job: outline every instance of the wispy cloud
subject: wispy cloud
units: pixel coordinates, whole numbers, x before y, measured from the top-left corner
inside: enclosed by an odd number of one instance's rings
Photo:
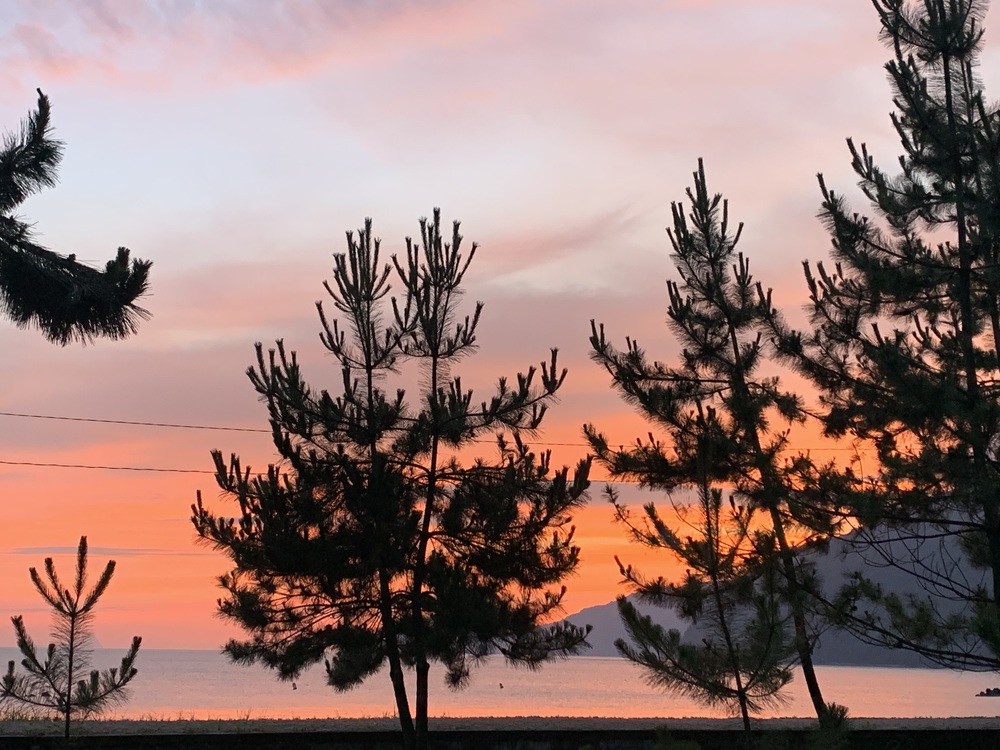
[[[508,15],[519,4],[482,6],[448,0],[429,2],[396,1],[361,3],[347,1],[287,0],[276,2],[173,3],[160,0],[94,0],[76,3],[65,0],[33,1],[12,3],[4,57],[9,79],[29,68],[44,70],[52,77],[82,80],[98,78],[168,89],[182,85],[210,86],[233,81],[260,84],[270,80],[307,75],[323,67],[342,68],[362,60],[394,58],[414,44],[470,47],[482,34],[491,34],[498,16]]]

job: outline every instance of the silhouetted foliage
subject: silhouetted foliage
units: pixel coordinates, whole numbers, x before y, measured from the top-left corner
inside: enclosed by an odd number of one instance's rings
[[[37,109],[28,115],[18,133],[5,133],[0,157],[0,309],[19,327],[37,326],[50,341],[65,345],[72,341],[88,342],[98,337],[123,338],[135,332],[139,321],[149,314],[134,302],[147,291],[150,261],[130,260],[129,249],[121,247],[101,272],[77,261],[74,254],[60,255],[32,241],[32,226],[13,213],[29,196],[56,183],[56,172],[62,156],[63,144],[50,136],[50,106],[48,98],[39,89]]]
[[[743,225],[731,232],[726,201],[708,192],[702,162],[687,193],[691,206],[688,217],[682,204],[672,203],[673,227],[668,232],[680,281],[668,281],[668,322],[683,349],[677,366],[650,360],[634,339],[627,339],[625,350],[618,350],[606,340],[603,327],[592,322],[592,358],[611,374],[614,387],[667,437],[663,440],[653,436],[617,450],[590,424],[584,431],[598,459],[615,479],[636,480],[645,487],[669,492],[682,488],[697,490],[703,518],[695,525],[704,537],[687,543],[677,540],[649,507],[646,511],[655,533],[642,538],[645,543],[665,547],[689,562],[693,577],[671,593],[680,596],[681,611],[694,606],[684,597],[702,596],[727,579],[749,582],[758,570],[761,586],[744,584],[748,607],[757,614],[749,620],[745,639],[779,643],[778,621],[766,596],[781,594],[791,616],[795,656],[799,660],[817,716],[824,722],[827,712],[810,657],[817,633],[808,616],[808,592],[816,588],[813,573],[798,551],[821,543],[839,530],[838,510],[829,503],[831,484],[842,481],[832,467],[819,467],[804,455],[788,456],[788,425],[804,419],[799,397],[782,389],[778,379],[759,374],[767,354],[761,329],[773,312],[769,295],[752,278],[747,259],[736,251]],[[739,526],[754,516],[754,526],[727,543],[716,536],[723,488],[734,500],[729,521]],[[778,645],[775,651],[756,653],[764,674],[774,674],[760,683],[778,689],[786,678],[777,665],[767,666],[767,659],[789,658]],[[723,565],[719,555],[752,556]],[[782,572],[780,584],[770,578],[774,565]],[[717,626],[725,628],[719,617],[727,608],[718,604]],[[638,591],[661,595],[640,582]],[[725,675],[734,681],[737,670],[730,665]],[[714,678],[708,665],[704,665],[710,681]]]
[[[103,670],[89,670],[91,629],[95,606],[109,585],[115,569],[115,561],[109,561],[94,587],[87,593],[87,537],[81,537],[78,549],[76,574],[71,587],[65,586],[57,575],[52,558],[44,560],[46,582],[34,567],[29,569],[32,582],[53,611],[53,643],[49,644],[44,659],[39,658],[35,645],[26,631],[21,615],[12,618],[24,673],[17,673],[14,660],[9,661],[7,672],[0,682],[0,701],[13,700],[35,710],[53,710],[64,719],[64,735],[69,738],[71,717],[76,716],[88,717],[127,700],[126,685],[138,674],[134,664],[142,639],[136,635],[119,668]]]
[[[892,121],[902,145],[901,173],[893,176],[876,165],[866,147],[848,140],[854,171],[878,218],[857,214],[819,177],[824,201],[821,215],[832,237],[834,268],[805,266],[811,298],[811,331],[795,332],[775,321],[781,348],[821,391],[826,433],[871,441],[879,459],[848,499],[863,528],[856,538],[870,565],[894,566],[910,573],[927,593],[905,596],[889,592],[859,572],[835,601],[842,625],[869,642],[916,651],[935,663],[959,668],[1000,669],[1000,488],[1000,273],[1000,107],[986,102],[977,72],[986,3],[979,0],[874,0],[882,23],[882,39],[892,48],[893,58],[886,66],[894,93]]]
[[[673,584],[661,577],[648,578],[619,561],[621,573],[640,601],[677,609],[681,615],[699,627],[700,643],[686,643],[677,629],[666,630],[644,615],[624,596],[618,598],[618,610],[631,642],[619,638],[614,645],[624,657],[644,667],[649,683],[741,714],[749,745],[750,715],[780,700],[780,691],[792,678],[790,663],[794,654],[787,615],[782,612],[778,571],[772,549],[757,550],[756,545],[772,545],[771,536],[752,532],[753,510],[723,501],[723,490],[710,486],[707,469],[702,471],[697,503],[678,509],[678,527],[698,536],[685,535],[665,523],[652,503],[645,505],[645,525],[635,525],[627,509],[615,502],[618,519],[627,525],[636,542],[672,553],[686,569],[682,581]]]
[[[537,430],[566,373],[557,370],[555,349],[550,362],[499,382],[493,395],[479,403],[453,370],[475,350],[481,302],[465,317],[458,312],[463,279],[477,246],[463,257],[457,221],[449,244],[441,235],[439,211],[432,220],[421,220],[419,244],[407,239],[405,256],[382,266],[369,219],[357,236],[347,233],[348,252],[334,256],[333,282],[325,286],[343,320],[329,320],[320,302],[321,342],[341,366],[339,392],[315,391],[305,381],[296,356],[280,340],[270,352],[257,345],[257,363],[247,374],[267,408],[281,464],[256,477],[234,455],[228,467],[219,452],[214,453],[220,487],[240,504],[237,518],[220,518],[205,508],[199,495],[192,517],[200,537],[232,558],[235,568],[221,578],[220,612],[249,631],[250,639],[229,641],[225,650],[237,663],[265,663],[286,680],[325,656],[330,685],[341,691],[355,687],[387,663],[401,725],[408,747],[426,747],[430,662],[442,663],[450,687],[464,686],[475,663],[497,652],[513,663],[536,667],[551,657],[575,653],[585,646],[586,630],[569,625],[539,627],[558,611],[565,588],[559,585],[578,566],[570,513],[585,501],[589,462],[551,474],[548,453],[533,454],[520,436]],[[484,436],[495,436],[495,457],[469,459],[469,445]],[[414,668],[416,711],[411,711],[403,667]],[[415,395],[389,386],[390,379],[405,380],[420,379]],[[394,276],[402,287],[401,297],[389,298]]]

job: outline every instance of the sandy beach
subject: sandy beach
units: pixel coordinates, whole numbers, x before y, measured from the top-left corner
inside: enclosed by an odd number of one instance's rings
[[[91,720],[74,723],[74,735],[111,735],[253,733],[323,732],[338,731],[395,731],[399,723],[392,718],[323,719],[248,719],[230,720],[194,719],[159,720]],[[668,728],[673,729],[740,730],[740,720],[733,718],[637,718],[521,717],[431,718],[431,731],[546,730],[615,730]],[[854,729],[1000,729],[1000,717],[910,718],[859,718],[851,719]],[[0,720],[0,736],[41,736],[62,734],[62,723],[52,720]],[[816,719],[801,718],[760,719],[755,722],[760,729],[813,728]]]

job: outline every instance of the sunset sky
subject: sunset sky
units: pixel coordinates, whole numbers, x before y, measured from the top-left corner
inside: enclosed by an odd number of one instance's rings
[[[867,0],[482,0],[273,0],[3,0],[0,10],[0,128],[12,130],[35,104],[37,86],[51,97],[56,135],[67,143],[60,183],[23,206],[43,245],[100,265],[122,244],[153,263],[149,320],[132,340],[62,348],[0,320],[0,410],[9,413],[266,430],[266,415],[245,375],[256,341],[286,340],[315,386],[336,388],[339,376],[319,342],[315,308],[345,234],[370,216],[386,250],[397,251],[436,205],[482,247],[468,275],[468,299],[485,301],[479,354],[464,365],[462,382],[482,389],[539,361],[556,345],[570,375],[537,445],[552,448],[557,466],[582,455],[581,425],[589,421],[623,444],[645,431],[609,388],[607,375],[588,360],[589,320],[602,321],[615,342],[630,334],[661,360],[677,354],[665,321],[670,201],[683,198],[699,156],[705,158],[710,188],[729,197],[732,217],[746,223],[741,249],[794,320],[805,297],[800,261],[826,258],[829,242],[818,220],[817,172],[865,208],[854,189],[844,137],[867,142],[881,165],[892,166],[899,152],[887,117],[891,108],[875,11]],[[48,621],[26,571],[53,553],[68,575],[79,535],[89,537],[95,569],[112,556],[120,567],[96,621],[101,643],[118,647],[140,633],[147,648],[215,647],[237,631],[215,618],[215,576],[227,567],[222,555],[196,545],[188,509],[199,488],[213,508],[228,513],[211,477],[210,449],[218,448],[261,470],[275,458],[267,433],[146,427],[0,416],[0,466],[0,644],[13,643],[7,616],[23,613],[41,642]],[[621,591],[613,556],[656,564],[625,543],[596,482],[577,531],[585,562],[568,587],[567,612],[608,601]],[[1000,34],[988,37],[983,71],[988,93],[999,93]],[[165,469],[159,472],[35,467],[20,462]]]

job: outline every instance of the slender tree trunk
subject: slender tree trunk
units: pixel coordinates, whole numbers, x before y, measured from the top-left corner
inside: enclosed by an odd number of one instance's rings
[[[414,725],[409,706],[401,660],[398,648],[394,616],[392,611],[391,592],[385,571],[380,571],[380,588],[381,610],[383,622],[383,635],[385,639],[387,659],[390,667],[390,678],[393,688],[399,721],[404,738],[404,744],[408,750],[415,750],[417,746]]]
[[[775,474],[770,458],[763,451],[757,424],[743,424],[754,454],[754,462],[758,470],[766,499],[764,505],[769,514],[778,545],[784,575],[787,581],[795,638],[796,649],[810,698],[821,726],[825,726],[828,718],[828,712],[815,671],[805,615],[801,586],[795,564],[795,554],[787,540],[779,507],[780,497],[786,490]],[[744,377],[744,365],[735,326],[724,302],[720,306],[726,313],[735,368],[733,387],[745,402],[750,402],[750,392]]]
[[[751,736],[752,728],[749,714],[747,694],[742,680],[741,667],[737,648],[733,641],[723,603],[718,580],[718,571],[716,568],[711,575],[713,595],[719,615],[719,623],[730,659],[730,663],[736,688],[737,696],[745,732],[747,737]]]
[[[417,750],[425,750],[428,742],[428,689],[429,663],[427,659],[422,591],[436,495],[437,491],[437,464],[439,452],[439,414],[437,404],[439,381],[439,356],[435,354],[431,356],[429,379],[430,406],[434,421],[428,465],[427,490],[414,570],[412,597],[412,609],[415,655],[416,689],[416,734]]]
[[[976,322],[973,310],[973,259],[966,226],[965,177],[961,153],[955,152],[953,156],[955,199],[955,217],[959,260],[958,297],[961,325],[960,337],[964,362],[966,391],[971,412],[981,403],[982,395],[976,362],[975,343]],[[983,528],[987,541],[991,572],[993,607],[997,608],[997,597],[1000,590],[1000,509],[996,493],[995,472],[990,466],[988,447],[993,436],[989,434],[989,424],[970,424],[972,436],[973,461],[979,484],[978,490],[982,497],[984,521]],[[951,57],[943,55],[946,112],[950,131],[957,138],[958,132],[952,76]],[[997,319],[994,298],[991,307],[994,342],[997,336]]]
[[[382,629],[390,675],[400,725],[406,750],[416,750],[417,745],[415,729],[405,685],[405,677],[400,656],[389,571],[384,568],[384,561],[379,562],[379,593]],[[363,336],[362,341],[365,368],[367,399],[366,404],[368,425],[375,423],[375,366],[373,356],[373,341]],[[359,326],[359,330],[368,331],[373,317],[374,300],[368,300],[367,307],[363,308],[364,314],[363,325]],[[374,467],[379,448],[378,443],[373,434],[368,445],[370,459]]]
[[[67,680],[64,717],[64,736],[67,740],[70,736],[70,730],[72,703],[74,682],[74,667],[76,628],[76,618],[75,613],[70,613],[70,624],[68,641],[67,646]]]
[[[745,732],[750,736],[751,728],[747,696],[742,677],[740,660],[737,647],[733,640],[721,591],[719,580],[719,510],[711,493],[711,489],[707,474],[703,472],[700,478],[702,495],[705,506],[705,523],[706,539],[711,555],[711,567],[709,571],[713,596],[720,626],[728,655]],[[705,457],[702,448],[699,452],[703,460],[711,461],[711,456]],[[700,468],[704,472],[704,463]]]
[[[428,692],[429,664],[426,658],[422,658],[416,666],[416,744],[417,750],[426,750],[429,741],[428,732]]]
[[[808,692],[821,726],[826,726],[829,714],[827,705],[824,701],[812,658],[812,648],[810,643],[804,609],[802,592],[795,564],[794,553],[787,541],[782,520],[776,507],[769,508],[779,547],[779,553],[789,589],[796,648]]]
[[[821,726],[825,726],[828,718],[828,709],[822,694],[812,657],[812,645],[809,637],[802,588],[795,562],[795,552],[788,542],[784,527],[784,523],[776,501],[769,499],[766,506],[776,538],[784,576],[788,587],[789,601],[795,635],[795,645],[803,675],[813,707]],[[771,467],[762,467],[762,479],[765,483],[765,490],[769,496],[782,485],[772,476]],[[763,455],[756,431],[752,437],[759,457]]]

